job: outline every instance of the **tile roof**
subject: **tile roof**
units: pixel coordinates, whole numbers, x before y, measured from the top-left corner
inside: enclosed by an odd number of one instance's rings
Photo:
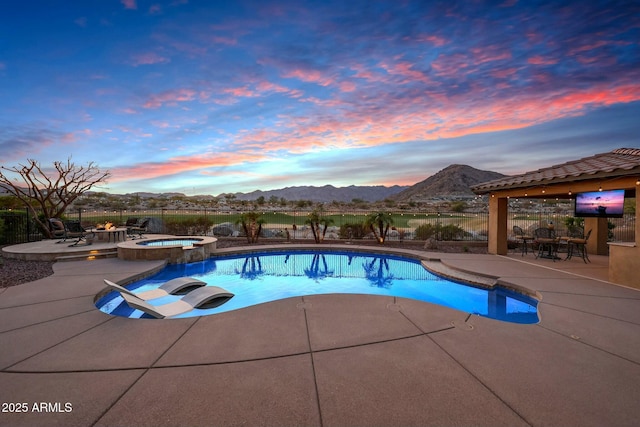
[[[478,194],[496,190],[528,187],[532,185],[568,182],[604,176],[624,176],[636,173],[640,174],[640,148],[620,148],[610,152],[600,154],[529,172],[519,175],[507,177],[479,184],[470,188]]]

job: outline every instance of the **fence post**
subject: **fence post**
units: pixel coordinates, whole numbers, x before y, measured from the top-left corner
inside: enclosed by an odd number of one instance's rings
[[[26,228],[26,233],[27,233],[25,241],[27,242],[31,242],[31,223],[30,218],[29,211],[28,208],[25,212]]]

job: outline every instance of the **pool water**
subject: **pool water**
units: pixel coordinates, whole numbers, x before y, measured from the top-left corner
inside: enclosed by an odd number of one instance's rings
[[[209,258],[205,261],[194,263],[169,265],[155,275],[128,286],[134,293],[156,288],[172,278],[188,276],[204,281],[209,285],[222,287],[236,295],[220,306],[209,309],[196,309],[176,317],[188,317],[215,314],[286,298],[308,295],[339,293],[380,295],[408,298],[440,305],[483,316],[516,323],[538,323],[537,301],[530,297],[501,288],[488,290],[458,283],[437,276],[424,269],[418,260],[394,256],[352,252],[305,251],[289,253],[268,252]],[[150,317],[138,310],[131,309],[117,292],[111,292],[95,303],[99,309],[109,314],[135,318]],[[173,295],[149,301],[154,305],[169,303],[182,297]]]
[[[193,246],[194,243],[201,242],[201,239],[164,239],[160,240],[155,240],[145,241],[137,243],[138,245],[145,246],[153,246],[151,247],[160,246],[172,246],[176,245],[187,246]]]

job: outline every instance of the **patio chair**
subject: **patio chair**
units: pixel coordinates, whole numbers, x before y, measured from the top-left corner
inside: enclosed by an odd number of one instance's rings
[[[525,234],[522,228],[518,226],[513,226],[513,232],[515,236],[517,241],[521,243],[521,247],[522,257],[523,255],[528,253],[528,242],[533,240],[533,237]]]
[[[577,250],[585,263],[590,262],[586,248],[587,243],[592,231],[593,230],[589,230],[585,236],[581,238],[579,237],[573,237],[568,239],[568,249],[567,256],[566,260],[571,259],[573,255],[574,250]]]
[[[140,238],[140,239],[144,238],[144,234],[148,232],[148,226],[150,219],[145,217],[140,223],[138,219],[136,224],[131,226],[127,226],[127,230],[126,232],[128,237],[132,239]]]
[[[550,258],[555,261],[558,257],[557,254],[559,242],[556,238],[555,232],[553,229],[546,227],[537,228],[534,232],[534,243],[538,246],[538,251],[536,255],[536,259],[540,257],[546,258]]]
[[[173,295],[186,294],[196,288],[206,286],[206,282],[189,277],[180,277],[168,281],[156,289],[142,292],[133,292],[117,284],[106,279],[104,279],[105,284],[111,289],[122,293],[126,293],[144,300],[149,300],[162,297],[169,295]]]
[[[124,226],[127,227],[133,227],[137,226],[139,219],[136,217],[128,217],[126,221]]]
[[[173,317],[190,311],[197,308],[214,308],[223,304],[235,295],[217,286],[205,286],[194,290],[179,300],[161,305],[152,305],[142,299],[128,293],[121,292],[120,294],[127,304],[132,308],[137,309],[153,317],[163,319],[161,318]]]
[[[72,244],[69,247],[77,246],[83,240],[88,246],[92,243],[86,241],[86,235],[87,231],[81,225],[79,221],[67,221],[63,222],[60,218],[49,218],[49,224],[54,238],[63,238],[55,243],[62,243],[68,241],[66,240],[76,238],[77,240]]]

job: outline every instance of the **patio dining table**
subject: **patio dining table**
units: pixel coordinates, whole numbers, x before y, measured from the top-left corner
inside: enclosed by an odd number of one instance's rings
[[[554,260],[560,259],[557,255],[560,242],[560,238],[556,237],[554,230],[549,228],[539,228],[534,231],[534,243],[538,245],[538,251],[535,258],[548,258]]]

